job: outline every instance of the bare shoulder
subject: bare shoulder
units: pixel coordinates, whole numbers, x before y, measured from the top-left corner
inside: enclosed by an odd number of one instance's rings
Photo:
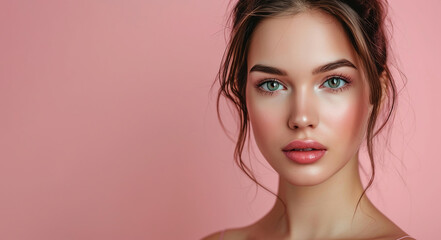
[[[374,240],[416,240],[396,225],[393,222],[392,224],[383,226],[383,228],[385,231],[382,235],[378,237],[373,239]]]
[[[386,216],[379,211],[377,216],[376,216],[374,221],[370,222],[367,226],[366,231],[367,235],[366,239],[379,240],[416,240],[412,237]]]
[[[400,229],[402,231],[398,232],[395,232],[393,235],[386,237],[378,239],[379,240],[415,240],[415,238],[411,237],[411,236]]]
[[[384,237],[373,239],[374,240],[416,240],[415,238],[408,236],[410,235],[403,234],[405,235],[401,234],[403,235],[398,235],[386,237]]]

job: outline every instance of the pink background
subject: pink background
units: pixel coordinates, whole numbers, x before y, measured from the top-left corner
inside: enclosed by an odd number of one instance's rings
[[[269,210],[274,200],[273,196],[255,187],[233,163],[232,157],[234,145],[222,131],[215,114],[215,95],[217,86],[210,91],[225,46],[224,29],[228,0],[208,1],[204,0],[144,1],[137,0],[115,1],[63,1],[49,0],[27,1],[1,0],[0,8],[0,239],[196,239],[223,228],[243,226],[252,223]],[[400,108],[396,121],[392,148],[395,155],[385,158],[369,196],[395,222],[413,236],[422,239],[437,239],[440,233],[441,195],[440,157],[435,152],[439,148],[441,129],[439,58],[441,51],[440,11],[441,2],[437,0],[415,1],[393,0],[391,4],[394,24],[394,43],[398,67],[405,73],[408,80],[407,88],[401,93]],[[277,183],[275,175],[254,146],[258,160],[252,160],[260,181],[274,189]],[[227,125],[234,133],[234,123],[228,111],[223,111]]]

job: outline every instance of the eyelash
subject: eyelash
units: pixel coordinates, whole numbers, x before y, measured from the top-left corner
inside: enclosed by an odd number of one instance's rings
[[[338,78],[342,80],[346,83],[345,85],[341,87],[336,89],[330,88],[329,89],[334,93],[340,92],[344,90],[351,85],[352,81],[350,77],[346,75],[342,74],[336,74],[326,77],[326,78],[321,85],[321,86],[328,81],[334,78]],[[256,84],[256,88],[260,91],[259,92],[265,95],[273,95],[278,91],[267,91],[262,89],[262,85],[268,82],[276,82],[283,86],[284,86],[281,82],[276,79],[272,78],[268,79],[265,79]]]

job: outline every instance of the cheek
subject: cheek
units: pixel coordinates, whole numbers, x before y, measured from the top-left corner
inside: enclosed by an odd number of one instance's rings
[[[261,97],[255,96],[254,97],[252,93],[251,96],[247,97],[247,106],[249,117],[256,142],[260,149],[264,151],[265,147],[270,143],[274,144],[276,142],[280,141],[280,134],[283,134],[283,128],[286,116],[286,112],[287,112],[283,103],[277,101],[275,97],[273,101],[267,101],[269,100]]]
[[[333,141],[337,143],[341,143],[340,146],[347,146],[344,148],[352,149],[349,154],[354,154],[359,147],[363,139],[367,127],[367,123],[369,112],[369,103],[366,95],[361,93],[354,93],[347,98],[342,101],[334,102],[334,107],[328,106],[323,114],[322,123],[326,126],[327,136],[332,136]]]

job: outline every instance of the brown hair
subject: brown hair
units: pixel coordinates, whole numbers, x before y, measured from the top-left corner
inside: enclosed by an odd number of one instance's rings
[[[369,119],[366,138],[367,148],[372,171],[369,181],[358,201],[357,207],[366,191],[372,184],[375,175],[374,152],[373,140],[393,116],[396,100],[396,87],[387,62],[388,58],[389,46],[385,31],[385,22],[387,6],[387,2],[378,0],[238,0],[231,14],[232,26],[230,39],[226,48],[217,77],[220,87],[217,98],[217,112],[221,125],[225,129],[219,113],[219,106],[221,95],[231,101],[239,114],[239,133],[235,148],[234,157],[238,166],[254,182],[268,191],[272,192],[258,182],[250,168],[243,162],[242,155],[245,142],[249,133],[248,113],[246,105],[245,91],[247,79],[247,57],[251,36],[257,25],[265,18],[284,15],[290,15],[309,10],[319,10],[332,16],[340,22],[363,65],[365,76],[369,83],[370,91],[370,102],[373,106]],[[384,111],[383,120],[379,125],[377,120],[381,114],[380,110]],[[285,205],[280,197],[273,193],[280,201]]]

